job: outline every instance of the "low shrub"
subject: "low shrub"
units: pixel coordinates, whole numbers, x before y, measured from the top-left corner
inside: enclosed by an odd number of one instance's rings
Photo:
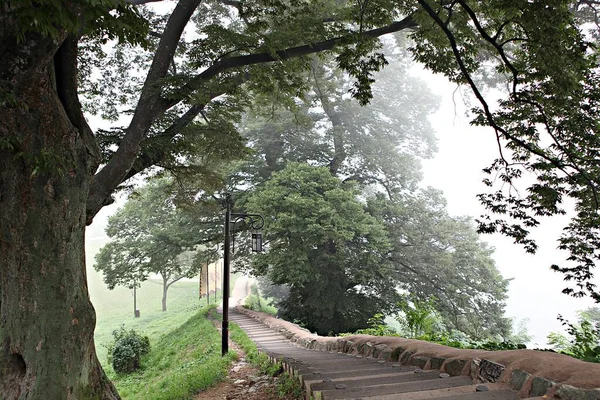
[[[120,374],[125,374],[133,372],[140,368],[141,357],[149,353],[150,349],[150,344],[148,336],[143,336],[132,330],[127,331],[123,325],[119,329],[112,332],[114,339],[108,346],[108,361],[113,367],[114,371]]]
[[[249,309],[256,311],[263,312],[267,313],[273,316],[277,316],[277,308],[272,305],[272,299],[267,299],[262,297],[256,285],[252,285],[251,288],[251,292],[246,299],[244,306]]]

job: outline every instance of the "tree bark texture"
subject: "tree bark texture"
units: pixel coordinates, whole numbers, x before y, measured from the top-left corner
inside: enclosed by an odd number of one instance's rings
[[[55,88],[53,57],[61,43],[61,39],[26,38],[26,43],[19,44],[7,25],[0,29],[0,53],[3,57],[0,73],[2,96],[0,100],[0,399],[120,399],[117,391],[105,375],[96,356],[93,337],[95,322],[95,312],[90,301],[86,282],[84,237],[86,201],[95,164],[94,152],[89,145],[89,138],[72,124]],[[12,99],[6,100],[7,92]]]

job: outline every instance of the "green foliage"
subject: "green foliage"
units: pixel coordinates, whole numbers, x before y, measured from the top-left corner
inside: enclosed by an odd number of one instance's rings
[[[418,336],[408,336],[415,339],[428,341],[451,347],[463,349],[478,349],[494,351],[501,350],[514,350],[527,348],[524,344],[511,341],[499,341],[490,339],[481,341],[475,340],[471,338],[463,332],[454,330],[447,332],[439,330],[435,332],[431,328],[429,333],[425,333]],[[383,314],[377,314],[369,320],[369,327],[364,329],[360,329],[352,333],[343,333],[339,336],[347,336],[359,334],[365,334],[375,336],[400,336],[405,337],[407,336],[397,332],[396,330],[385,323]],[[402,320],[403,324],[406,321]]]
[[[119,285],[131,288],[145,280],[151,272],[158,274],[163,278],[163,303],[165,303],[167,290],[175,282],[183,278],[190,278],[197,275],[203,263],[214,260],[216,253],[210,249],[200,247],[201,242],[210,240],[201,236],[201,229],[196,222],[196,215],[175,204],[176,198],[170,189],[171,180],[164,178],[149,183],[130,198],[123,208],[108,219],[107,234],[112,240],[102,248],[96,256],[95,270],[103,272],[105,282],[110,290]]]
[[[484,180],[490,191],[477,196],[489,213],[478,220],[480,232],[491,233],[498,232],[511,238],[530,252],[535,252],[538,246],[529,234],[543,218],[566,213],[564,205],[568,198],[575,203],[575,210],[558,241],[558,247],[569,252],[567,262],[554,264],[552,269],[563,274],[566,281],[572,282],[563,292],[577,297],[589,295],[600,302],[600,296],[592,281],[592,271],[600,256],[598,233],[598,178],[600,174],[598,161],[598,117],[600,97],[596,89],[599,81],[596,46],[589,38],[597,37],[598,27],[592,28],[590,37],[580,18],[582,12],[597,13],[596,4],[574,5],[572,1],[560,0],[545,2],[514,1],[492,2],[459,1],[450,3],[420,0],[415,18],[422,26],[413,36],[415,43],[412,53],[431,70],[442,73],[455,82],[467,85],[474,93],[479,104],[473,108],[473,124],[492,128],[504,149],[484,172],[490,176]],[[504,96],[495,107],[483,97],[484,87],[475,79],[491,65],[495,68]],[[524,189],[514,190],[523,176],[535,176],[535,180]]]
[[[260,104],[244,116],[242,128],[258,155],[248,162],[239,173],[239,185],[245,192],[239,202],[244,208],[249,186],[256,187],[269,180],[275,172],[283,170],[289,162],[307,163],[328,168],[332,177],[342,177],[354,183],[356,192],[367,204],[366,212],[385,225],[387,239],[392,246],[382,257],[389,278],[394,279],[399,287],[415,294],[416,298],[424,301],[433,295],[437,300],[436,308],[447,326],[465,331],[479,339],[498,334],[505,335],[510,332],[510,321],[503,317],[508,281],[502,278],[491,258],[492,250],[477,237],[473,223],[468,218],[448,216],[442,194],[434,189],[419,190],[420,168],[419,159],[430,157],[435,149],[435,141],[426,117],[435,108],[436,100],[418,79],[398,79],[407,75],[411,64],[402,57],[407,55],[400,38],[396,38],[385,46],[385,52],[394,63],[377,75],[373,89],[378,95],[369,106],[363,107],[345,94],[353,84],[325,58],[312,60],[311,75],[306,78],[313,90],[306,97],[291,104],[276,95],[260,97]],[[284,312],[284,302],[291,289],[288,282],[283,295],[275,295],[278,308]],[[293,234],[288,240],[290,248],[301,238]],[[287,317],[305,324],[304,316]],[[369,315],[361,323],[366,326]]]
[[[477,236],[472,221],[467,217],[453,217],[447,214],[445,201],[440,192],[431,188],[392,200],[380,194],[368,200],[368,209],[370,214],[384,221],[390,241],[395,245],[388,256],[394,267],[393,273],[402,288],[411,294],[411,300],[425,302],[435,297],[435,309],[448,329],[460,330],[479,340],[498,335],[505,337],[510,333],[511,321],[503,316],[509,281],[503,278],[492,260],[492,249]]]
[[[387,325],[384,321],[385,315],[378,313],[371,318],[367,321],[368,328],[359,329],[354,333],[359,334],[363,334],[375,336],[398,336],[398,333],[394,329]]]
[[[105,41],[118,39],[120,41],[141,44],[146,42],[149,29],[146,21],[139,13],[135,7],[122,0],[87,0],[79,1],[75,4],[57,0],[13,0],[8,9],[8,15],[14,18],[17,29],[17,36],[22,42],[28,33],[36,33],[56,39],[60,39],[64,32],[71,33],[83,32],[92,36],[103,36]]]
[[[273,316],[276,316],[278,312],[276,307],[272,306],[272,299],[267,299],[261,296],[261,293],[256,285],[251,285],[251,293],[248,295],[244,304],[244,307],[253,310],[267,313]]]
[[[548,335],[548,343],[553,346],[554,350],[564,353],[585,361],[600,363],[600,322],[589,317],[595,315],[596,308],[591,308],[579,313],[579,321],[575,324],[570,322],[559,315],[558,320],[566,327],[566,331],[568,338],[559,333],[553,332]]]
[[[264,229],[265,241],[270,243],[268,253],[258,255],[254,258],[253,269],[260,275],[266,274],[273,283],[290,285],[290,296],[283,302],[286,318],[302,320],[309,329],[324,333],[345,331],[364,326],[369,318],[377,311],[390,308],[390,299],[396,296],[394,284],[386,274],[385,254],[389,245],[382,225],[364,211],[363,205],[356,199],[357,191],[352,185],[344,184],[326,169],[300,164],[290,163],[282,171],[273,174],[270,180],[261,188],[254,192],[247,202],[247,211],[268,215]]]
[[[397,317],[398,322],[402,325],[406,326],[408,337],[413,338],[421,338],[427,336],[433,336],[436,332],[436,325],[439,319],[435,307],[435,298],[431,297],[425,300],[414,299],[407,295],[404,295],[398,305],[402,314]]]
[[[198,391],[208,388],[226,377],[228,368],[231,362],[237,357],[235,353],[231,352],[225,357],[221,357],[220,350],[220,334],[214,326],[212,321],[206,318],[209,309],[203,308],[184,323],[158,338],[151,352],[145,358],[141,369],[135,373],[127,375],[114,375],[109,370],[109,376],[114,382],[122,397],[129,399],[152,400],[192,399]]]
[[[277,395],[281,398],[289,399],[290,398],[297,400],[301,400],[305,398],[304,394],[305,392],[301,380],[291,377],[288,373],[284,373],[280,375],[280,376],[276,386]]]
[[[112,365],[114,371],[121,374],[125,374],[133,372],[140,368],[140,362],[142,357],[150,352],[150,344],[148,336],[142,336],[133,330],[126,331],[124,324],[117,330],[113,331],[113,336],[114,340],[108,346],[108,363]]]

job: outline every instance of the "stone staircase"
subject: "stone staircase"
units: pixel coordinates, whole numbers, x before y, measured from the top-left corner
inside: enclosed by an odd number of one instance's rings
[[[464,375],[453,376],[438,369],[423,369],[418,367],[350,353],[309,349],[289,340],[281,333],[246,315],[231,309],[230,320],[238,324],[257,345],[258,349],[283,364],[286,370],[301,380],[307,391],[307,396],[312,396],[316,399],[328,400],[332,399],[397,400],[415,400],[422,399],[455,400],[520,399],[517,393],[505,384],[497,383],[475,384],[472,377]],[[548,397],[529,397],[540,399]]]

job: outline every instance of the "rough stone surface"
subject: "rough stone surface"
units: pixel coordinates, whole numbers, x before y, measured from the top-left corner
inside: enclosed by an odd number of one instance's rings
[[[528,394],[532,397],[537,396],[541,396],[545,395],[548,391],[555,383],[550,380],[539,377],[534,377],[532,381],[531,388]]]
[[[330,337],[321,337],[299,327],[295,324],[272,317],[267,314],[248,310],[238,305],[237,310],[279,331],[291,340],[298,343],[302,339],[308,339],[310,343],[319,342],[325,349],[339,351],[344,349],[343,343],[350,341],[357,345],[369,342],[372,346],[381,345],[386,345],[392,350],[390,357],[393,361],[402,354],[410,355],[406,359],[413,355],[431,357],[430,363],[426,368],[437,369],[447,360],[464,360],[472,364],[472,359],[485,359],[505,366],[510,373],[509,378],[501,377],[499,381],[506,381],[516,388],[520,386],[522,390],[529,390],[529,384],[526,379],[521,384],[518,373],[513,372],[520,370],[532,377],[540,377],[556,383],[582,389],[582,393],[593,395],[600,387],[600,364],[589,363],[561,354],[529,350],[494,351],[461,349],[452,348],[434,343],[398,337],[378,337],[367,335],[354,335],[342,338]]]
[[[444,371],[452,376],[457,376],[462,374],[462,371],[466,364],[467,364],[467,360],[463,359],[456,359],[445,362],[443,366]]]
[[[414,352],[410,351],[406,350],[408,351],[403,352],[399,360],[402,364],[406,365],[408,364],[408,360],[414,355]]]
[[[600,389],[593,389],[589,390],[581,389],[568,385],[562,385],[556,390],[555,397],[564,400],[600,400]]]
[[[430,368],[433,369],[440,369],[443,364],[446,360],[445,358],[437,357],[431,357],[430,360]]]
[[[382,359],[391,361],[391,359],[392,349],[387,346],[386,347],[386,348],[382,350],[382,351],[379,356]]]
[[[485,359],[482,359],[479,364],[479,376],[484,380],[488,382],[496,382],[500,377],[505,369],[504,365]]]
[[[512,388],[516,390],[520,390],[529,379],[531,375],[523,370],[517,369],[512,372],[510,380],[510,384]]]
[[[372,356],[378,359],[381,353],[387,346],[383,344],[380,344],[373,347],[373,349]]]
[[[400,357],[406,350],[405,348],[400,346],[395,346],[397,347],[394,347],[391,353],[390,358],[391,361],[399,361]]]
[[[424,369],[426,365],[429,360],[429,357],[421,356],[413,356],[409,361],[411,365],[417,366],[423,369]]]

